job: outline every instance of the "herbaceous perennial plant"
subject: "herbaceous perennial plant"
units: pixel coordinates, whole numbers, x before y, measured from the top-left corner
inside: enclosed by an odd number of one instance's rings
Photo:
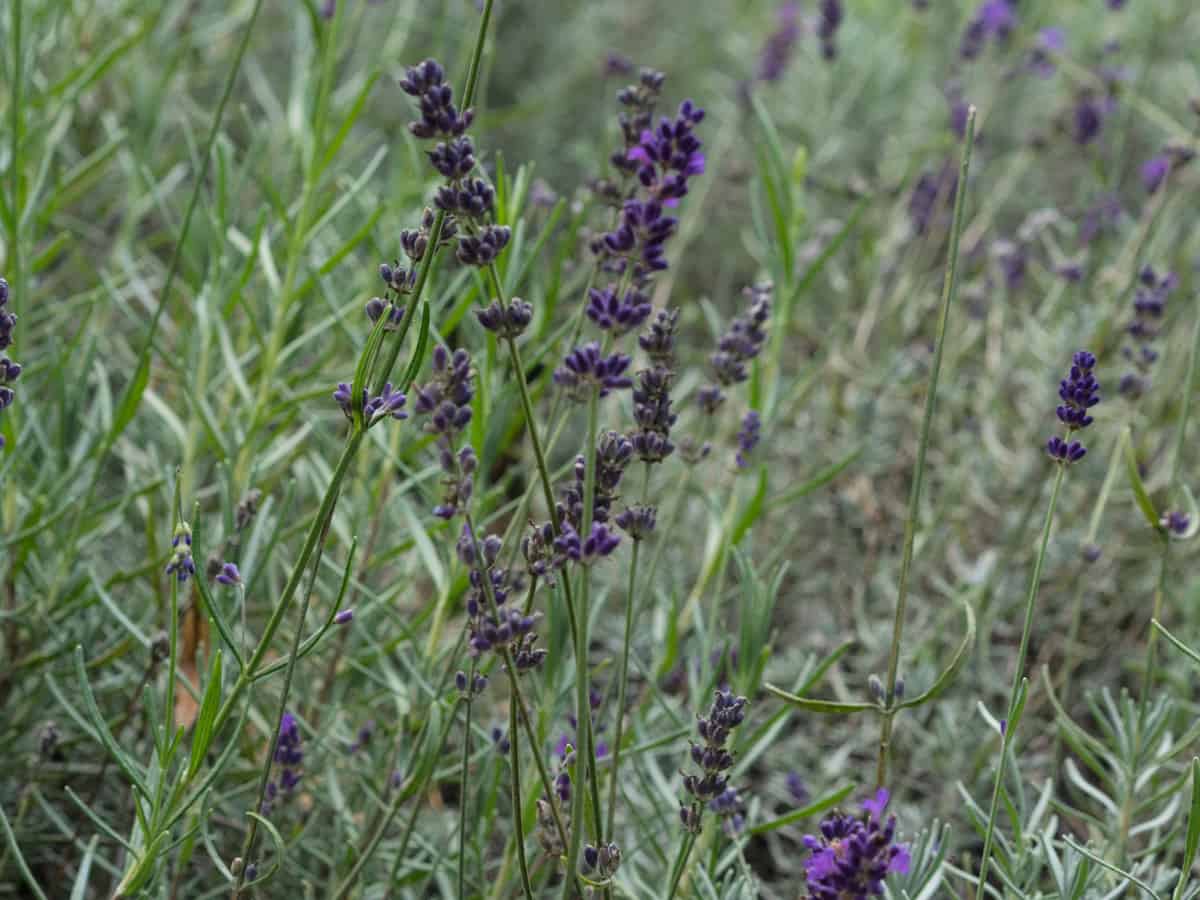
[[[1139,237],[1100,278],[1088,268],[1122,226],[1122,184],[1082,206],[1068,256],[1057,211],[1033,213],[1010,236],[990,236],[993,209],[968,228],[973,152],[991,153],[958,77],[1015,53],[1007,78],[1074,79],[1056,127],[1081,154],[1106,145],[1129,101],[1118,67],[1074,62],[1068,30],[1035,20],[1017,0],[983,0],[956,19],[955,79],[937,88],[944,143],[959,149],[894,192],[904,225],[880,245],[943,273],[932,308],[888,259],[840,355],[841,321],[796,306],[876,200],[785,161],[763,98],[807,52],[836,84],[861,26],[844,2],[784,3],[735,97],[747,141],[760,142],[748,260],[726,239],[715,287],[733,314],[700,304],[683,275],[711,183],[728,178],[716,116],[689,98],[671,102],[667,75],[610,54],[604,76],[623,79],[602,172],[570,203],[489,148],[487,111],[477,105],[488,52],[494,0],[483,0],[463,84],[435,58],[404,67],[388,109],[408,109],[408,161],[420,164],[410,218],[352,309],[306,331],[297,309],[325,289],[305,250],[341,207],[315,215],[322,175],[359,112],[334,136],[323,128],[351,4],[309,4],[322,70],[300,202],[276,205],[295,231],[267,331],[248,344],[267,373],[256,391],[238,374],[229,390],[254,408],[209,484],[196,483],[199,434],[220,435],[209,390],[186,392],[200,425],[184,425],[181,468],[100,518],[135,507],[147,518],[151,563],[109,576],[38,573],[49,595],[72,615],[103,605],[125,631],[72,652],[18,645],[23,608],[12,578],[0,636],[18,668],[38,667],[72,723],[37,730],[36,760],[61,776],[76,824],[52,806],[40,781],[21,788],[14,822],[4,796],[2,876],[16,872],[33,896],[455,898],[797,897],[814,900],[956,896],[1106,900],[1137,891],[1164,900],[1200,898],[1191,873],[1200,845],[1200,760],[1180,762],[1200,737],[1191,708],[1159,692],[1159,643],[1200,665],[1172,622],[1170,558],[1200,527],[1183,466],[1200,349],[1197,322],[1181,396],[1168,398],[1170,330],[1192,281],[1139,262],[1194,153],[1178,139],[1135,163],[1133,184],[1149,207]],[[1007,359],[1005,324],[1034,284],[1051,285],[1036,350],[1064,362],[1059,316],[1073,290],[1106,291],[1123,277],[1133,300],[1071,356],[1057,388],[1033,366],[1057,424],[1004,457],[1032,459],[1035,502],[1051,482],[1039,539],[1031,549],[1021,527],[997,538],[1004,562],[1033,553],[1020,625],[985,604],[1012,566],[971,565],[937,621],[964,621],[945,660],[931,666],[903,639],[947,580],[930,558],[959,521],[939,506],[961,486],[931,474],[957,451],[940,447],[945,420],[969,438],[974,468],[998,426],[977,410],[1007,404],[1011,372],[941,393],[979,359]],[[787,511],[879,446],[873,432],[895,392],[922,399],[914,447],[884,447],[908,494],[894,582],[884,587],[870,525],[851,523],[864,595],[826,597],[839,625],[882,595],[892,615],[855,618],[858,643],[880,668],[856,682],[828,675],[852,659],[850,642],[803,663],[787,689],[764,681],[777,634],[776,598],[809,591],[783,547],[751,552],[751,535],[772,508]],[[1138,609],[1137,693],[1088,692],[1086,725],[1069,711],[1073,670],[1082,670],[1089,574],[1123,562],[1100,526],[1122,471],[1157,567],[1149,612]],[[1018,636],[1000,715],[976,703],[990,731],[955,721],[955,734],[984,734],[983,749],[958,789],[968,826],[959,833],[903,804],[920,785],[919,754],[949,726],[929,711],[971,663],[993,681],[1006,632]],[[181,421],[148,367],[169,337],[160,333],[217,136],[259,8],[245,27],[144,347],[123,399],[102,404],[112,427],[90,450],[99,474],[146,391],[167,422]],[[839,411],[870,395],[852,429],[861,441],[842,461],[793,487],[777,483],[806,407],[779,387],[812,346],[817,368],[795,393],[828,389]],[[25,380],[15,409],[21,365],[0,355],[0,447],[11,458],[48,431]],[[358,357],[311,355],[321,388],[277,398],[270,372],[337,328]],[[800,198],[812,182],[858,202],[845,223],[799,247]],[[1027,798],[1022,751],[1034,705],[1057,726],[1035,802]],[[1064,667],[1037,633],[1044,591],[1074,586]],[[1056,515],[1079,491],[1094,508],[1072,570],[1054,555]],[[838,518],[886,520],[904,501],[861,484],[837,498]],[[65,837],[31,867],[23,854],[25,819],[47,809]],[[9,351],[31,275],[28,258],[14,290],[0,277],[0,351]],[[878,330],[903,336],[904,366],[859,382]],[[134,696],[114,715],[104,672],[136,658],[145,650]],[[121,589],[144,580],[155,584],[154,632],[121,605]],[[60,514],[74,540],[97,490],[77,459],[58,476],[86,483],[82,508]],[[789,732],[840,738],[839,751],[792,758]],[[309,440],[317,463],[287,484],[273,468]],[[6,248],[39,218],[5,205]],[[44,890],[67,869],[67,847],[82,853],[71,890]],[[79,696],[72,698],[50,664],[69,654]],[[14,566],[44,525],[14,528]],[[252,448],[270,429],[289,435],[259,462]],[[17,128],[2,164],[13,162],[36,129]],[[69,755],[89,742],[107,754],[97,767]],[[1156,415],[1176,426],[1169,442],[1145,435]],[[217,343],[227,363],[245,352],[224,330]],[[14,4],[16,81],[21,81],[20,0]],[[934,18],[933,4],[913,0],[910,25]],[[118,778],[124,806],[94,802]],[[887,311],[888,293],[912,294],[902,316]],[[976,609],[987,609],[992,639],[977,640]],[[265,224],[251,259],[273,260]],[[330,465],[319,453],[331,433],[342,443]],[[700,571],[690,593],[672,570]],[[53,245],[32,266],[53,273]],[[369,522],[348,515],[355,501],[368,503]],[[978,276],[962,312],[960,281]],[[759,879],[782,859],[782,878]]]

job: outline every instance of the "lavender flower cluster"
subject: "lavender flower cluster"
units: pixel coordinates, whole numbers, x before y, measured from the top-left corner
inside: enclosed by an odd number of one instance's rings
[[[171,558],[166,568],[166,574],[175,576],[179,584],[183,584],[197,572],[192,554],[192,532],[187,522],[180,522],[175,528],[172,539],[172,553]]]
[[[1087,452],[1081,442],[1070,438],[1074,433],[1088,427],[1094,421],[1089,410],[1100,402],[1099,385],[1093,373],[1096,362],[1096,357],[1085,349],[1075,353],[1067,377],[1060,382],[1059,390],[1060,404],[1056,409],[1057,418],[1067,429],[1067,438],[1055,435],[1047,443],[1047,450],[1051,458],[1065,465],[1080,461]]]
[[[1130,397],[1140,397],[1149,386],[1153,368],[1159,357],[1157,343],[1168,298],[1178,284],[1178,278],[1172,273],[1161,276],[1150,266],[1145,266],[1139,274],[1133,305],[1133,316],[1125,331],[1130,341],[1122,349],[1122,354],[1133,367],[1133,371],[1124,373],[1117,388],[1121,394]]]
[[[298,720],[291,712],[285,712],[281,719],[276,747],[273,759],[278,769],[278,778],[269,781],[261,810],[262,815],[269,815],[275,804],[280,798],[287,799],[293,795],[300,782],[302,775],[300,768],[303,764],[304,754]]]
[[[890,815],[884,823],[883,816],[889,800],[888,790],[880,788],[874,798],[863,802],[866,818],[834,812],[820,823],[820,834],[804,836],[803,842],[812,853],[805,862],[805,877],[811,900],[843,900],[850,897],[859,900],[883,895],[883,884],[887,874],[908,872],[911,860],[908,848],[895,842],[896,817]]]
[[[699,773],[686,774],[683,779],[684,789],[692,799],[680,807],[680,819],[685,829],[693,834],[700,834],[703,809],[725,793],[728,787],[728,772],[733,766],[734,758],[727,746],[731,733],[744,721],[747,699],[734,695],[726,689],[716,691],[708,716],[698,718],[698,733],[703,740],[703,744],[691,743],[690,758],[699,769]]]
[[[521,586],[510,577],[508,570],[497,565],[502,543],[499,537],[490,534],[479,543],[469,525],[465,522],[455,547],[458,558],[469,570],[469,587],[466,604],[469,632],[468,651],[474,658],[488,652],[508,652],[518,674],[538,668],[545,661],[547,650],[535,646],[537,637],[533,630],[538,617],[534,614],[526,614],[508,602],[511,592]]]
[[[22,371],[21,365],[10,359],[6,354],[0,357],[0,411],[7,409],[15,401],[15,393],[10,385],[16,382]],[[18,316],[6,310],[10,295],[9,283],[0,276],[0,350],[5,350],[12,344],[13,332]],[[0,434],[0,450],[5,446],[5,437]]]
[[[424,430],[436,436],[439,463],[443,473],[441,502],[432,510],[435,516],[448,520],[466,509],[473,492],[473,476],[478,464],[474,449],[468,444],[458,448],[462,433],[472,418],[471,402],[474,396],[472,364],[469,354],[462,348],[451,351],[439,344],[432,353],[432,378],[425,384],[414,388],[415,397],[414,412],[425,419]]]

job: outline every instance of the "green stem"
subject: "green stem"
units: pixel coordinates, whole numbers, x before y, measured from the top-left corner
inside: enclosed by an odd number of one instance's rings
[[[338,493],[333,492],[326,497],[332,497],[326,515],[318,518],[322,526],[315,546],[315,556],[302,602],[300,614],[287,664],[273,732],[271,736],[260,779],[256,811],[261,811],[265,799],[272,763],[276,752],[283,718],[285,714],[295,670],[304,636],[304,627],[321,561],[322,551],[332,517]],[[233,893],[234,900],[238,897],[244,883],[245,875],[256,835],[259,820],[251,818],[243,845],[241,857],[246,864],[239,872]],[[292,572],[295,579],[304,572],[305,565],[299,562]],[[252,662],[241,674],[252,671],[256,664]],[[259,646],[264,647],[269,639],[266,634]],[[276,611],[284,607],[282,602]]]
[[[695,835],[688,830],[682,840],[678,854],[672,869],[672,873],[669,891],[667,895],[667,900],[673,900],[685,870],[688,858],[695,842]]]
[[[553,787],[539,753],[539,742],[536,736],[520,686],[515,664],[508,645],[502,643],[499,648],[503,662],[503,666],[509,681],[512,697],[518,705],[538,767],[543,789],[549,799],[553,796]],[[485,596],[491,609],[499,616],[499,605],[496,599],[493,585],[488,573],[483,567],[483,552],[475,524],[470,514],[463,516],[474,546],[475,557],[479,566],[477,570]],[[556,806],[551,803],[560,837],[566,844],[567,834],[565,826],[558,814]],[[568,884],[574,879],[574,875],[569,872]]]
[[[999,802],[1009,748],[1014,740],[1017,724],[1014,720],[1025,666],[1042,569],[1052,528],[1055,511],[1068,464],[1059,463],[1042,531],[1038,553],[1036,557],[1027,598],[1022,633],[1012,687],[1010,693],[1006,723],[1002,739],[1001,751],[995,778],[982,855],[976,897],[983,898]]]
[[[967,183],[974,140],[976,109],[969,106],[961,156],[950,239],[949,256],[944,281],[935,341],[934,355],[925,405],[907,514],[892,637],[889,654],[884,702],[887,708],[881,718],[876,781],[877,787],[884,787],[887,780],[893,722],[895,714],[894,702],[900,653],[919,510],[920,498],[946,333],[949,311],[957,292],[957,271],[960,240],[963,224]]]
[[[628,670],[635,605],[637,573],[641,540],[634,539],[629,574],[622,651],[618,677],[617,708],[609,786],[606,835],[608,840],[614,840],[615,823],[623,730],[627,697]]]
[[[517,705],[515,699],[509,705],[509,727],[511,786],[511,797],[514,818],[516,851],[524,892],[527,900],[533,900],[534,896],[529,874],[525,848],[525,841],[520,774],[519,743],[519,734],[517,728]],[[537,747],[533,746],[533,752],[537,754]]]
[[[465,869],[469,767],[470,763],[472,704],[474,678],[476,671],[477,660],[473,657],[467,682],[467,696],[464,702],[465,706],[464,743],[462,760],[459,803],[460,807],[458,877],[458,897],[465,897]]]

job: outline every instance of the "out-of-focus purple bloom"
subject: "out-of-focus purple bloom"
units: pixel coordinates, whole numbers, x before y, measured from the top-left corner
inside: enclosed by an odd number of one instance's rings
[[[1107,4],[1110,10],[1117,11],[1123,9],[1126,4],[1126,0],[1107,0]]]
[[[610,51],[606,54],[602,70],[604,77],[620,77],[627,76],[633,72],[634,68],[633,62],[627,57],[615,51]]]
[[[805,874],[809,895],[814,900],[842,900],[847,897],[862,900],[883,894],[883,882],[890,873],[907,873],[911,862],[909,849],[895,842],[895,817],[891,816],[884,822],[883,817],[889,798],[887,790],[880,788],[875,797],[864,802],[863,806],[868,815],[865,819],[834,812],[821,821],[819,835],[806,835],[802,841],[812,854],[805,862]]]
[[[1081,244],[1086,245],[1090,243],[1103,232],[1116,231],[1121,219],[1125,214],[1119,198],[1114,192],[1102,196],[1085,211],[1079,230],[1079,240]]]
[[[354,617],[354,608],[347,608],[339,611],[334,618],[334,624],[339,626],[348,624],[352,622]]]
[[[785,781],[788,792],[792,799],[797,805],[802,806],[806,805],[811,799],[811,794],[805,782],[800,774],[795,771],[790,771],[787,775]]]
[[[599,341],[592,341],[574,349],[565,357],[562,364],[554,371],[553,378],[554,382],[565,388],[573,399],[584,401],[590,391],[597,390],[602,398],[612,391],[630,387],[633,381],[625,374],[631,362],[631,358],[618,352],[604,357]]]
[[[992,246],[992,251],[1003,275],[1006,288],[1011,292],[1019,289],[1023,283],[1026,274],[1028,261],[1028,253],[1025,247],[1018,243],[1007,240],[996,240]]]
[[[614,518],[615,524],[623,530],[635,541],[642,540],[649,536],[655,529],[657,509],[652,506],[637,505],[626,508]]]
[[[279,767],[277,779],[269,780],[261,812],[264,816],[269,814],[275,802],[281,794],[286,798],[293,794],[302,777],[300,769],[304,759],[304,754],[298,721],[291,712],[285,712],[281,718],[273,761]]]
[[[354,754],[366,748],[369,744],[375,732],[375,724],[374,720],[367,720],[360,728],[354,741],[347,745],[346,749],[347,753]]]
[[[927,233],[938,217],[939,212],[952,205],[957,189],[957,172],[947,160],[938,171],[926,170],[922,172],[913,188],[908,205],[908,213],[913,232],[917,236]]]
[[[736,461],[739,468],[748,467],[751,454],[758,444],[761,436],[761,418],[758,412],[754,410],[749,410],[742,420],[742,424],[737,436],[738,446],[738,451],[736,455]]]
[[[473,476],[478,460],[469,444],[459,449],[458,443],[472,416],[471,402],[474,394],[472,365],[470,355],[462,347],[451,352],[445,346],[437,345],[432,354],[432,377],[428,382],[415,388],[414,412],[425,420],[423,429],[437,436],[438,459],[444,475],[442,482],[443,490],[441,503],[432,510],[439,518],[450,519],[465,509],[473,493]]]
[[[790,0],[780,6],[776,14],[777,24],[775,29],[767,38],[760,52],[757,71],[758,80],[766,82],[776,82],[782,77],[792,57],[801,32],[799,13],[799,3],[794,0]]]
[[[1165,153],[1161,153],[1152,157],[1143,164],[1140,169],[1140,175],[1143,186],[1149,194],[1155,194],[1166,178],[1170,170],[1171,162],[1170,157]]]
[[[969,111],[969,103],[964,99],[960,87],[955,83],[948,83],[945,88],[944,93],[947,101],[949,122],[952,131],[961,141],[965,136]]]
[[[9,386],[16,382],[22,371],[21,365],[5,356],[0,356],[0,411],[9,407],[15,400],[15,391]],[[0,350],[7,349],[12,343],[13,331],[18,317],[6,310],[10,295],[9,283],[0,276]],[[5,438],[0,434],[0,450],[5,446]]]
[[[215,576],[215,580],[222,585],[231,586],[240,584],[242,580],[239,570],[236,564],[232,562],[224,562],[221,566],[219,573]]]
[[[1076,143],[1082,146],[1088,145],[1098,137],[1105,123],[1107,117],[1114,107],[1114,102],[1111,97],[1101,96],[1090,90],[1085,90],[1078,95],[1071,114],[1071,134]]]
[[[1039,78],[1050,78],[1056,72],[1055,56],[1059,54],[1065,50],[1065,31],[1058,27],[1049,27],[1039,30],[1030,54],[1029,64],[1031,69]]]
[[[1177,536],[1184,536],[1189,529],[1191,523],[1190,518],[1185,512],[1177,511],[1171,511],[1163,515],[1160,521],[1160,525],[1169,532]]]
[[[722,826],[725,833],[731,837],[740,833],[744,829],[746,807],[738,790],[733,787],[727,787],[723,792],[709,802],[708,809],[722,819]]]
[[[491,730],[491,739],[494,747],[499,754],[503,755],[507,755],[511,749],[511,745],[508,733],[498,726],[493,726]]]
[[[1177,277],[1171,272],[1161,276],[1150,266],[1146,266],[1140,271],[1134,298],[1134,316],[1125,330],[1131,342],[1122,348],[1122,355],[1133,365],[1134,370],[1123,375],[1119,384],[1119,392],[1123,395],[1135,398],[1142,395],[1149,386],[1153,368],[1160,355],[1156,346],[1165,312],[1165,304],[1178,283]]]
[[[744,315],[736,317],[719,340],[717,351],[710,356],[710,366],[717,382],[722,386],[727,387],[743,382],[750,376],[746,365],[759,354],[766,341],[765,327],[771,312],[773,285],[768,282],[746,288],[744,292],[750,304],[750,309]],[[702,392],[701,405],[706,406]]]
[[[844,11],[841,0],[821,0],[819,7],[819,16],[817,28],[817,33],[820,43],[823,58],[830,61],[837,57],[837,49],[835,41],[836,34],[844,18]]]
[[[989,40],[1000,42],[1006,41],[1017,23],[1015,8],[1011,0],[986,0],[977,9],[964,32],[960,45],[960,55],[963,60],[972,60],[981,54]]]

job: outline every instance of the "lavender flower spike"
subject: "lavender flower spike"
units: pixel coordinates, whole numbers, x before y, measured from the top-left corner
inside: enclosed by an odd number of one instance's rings
[[[589,390],[599,390],[599,396],[603,397],[613,390],[628,388],[632,385],[632,380],[624,374],[631,363],[630,357],[617,352],[607,357],[602,356],[600,342],[592,341],[574,349],[564,359],[562,365],[554,371],[553,381],[568,390],[572,398],[581,401],[585,399]]]
[[[1053,436],[1047,443],[1047,451],[1051,457],[1062,464],[1078,462],[1086,453],[1086,448],[1077,440],[1069,439],[1072,434],[1089,426],[1094,421],[1089,410],[1100,402],[1099,385],[1092,371],[1096,363],[1095,355],[1085,350],[1075,352],[1068,376],[1060,382],[1059,397],[1063,402],[1055,409],[1058,420],[1067,427],[1067,437]]]
[[[802,841],[812,854],[805,863],[805,876],[810,898],[814,900],[838,900],[879,896],[883,895],[883,883],[889,873],[907,873],[911,862],[908,848],[895,842],[895,816],[890,816],[884,824],[883,817],[889,798],[888,791],[881,787],[874,797],[863,802],[866,819],[848,816],[836,811],[825,818],[820,825],[820,835],[806,835]]]

